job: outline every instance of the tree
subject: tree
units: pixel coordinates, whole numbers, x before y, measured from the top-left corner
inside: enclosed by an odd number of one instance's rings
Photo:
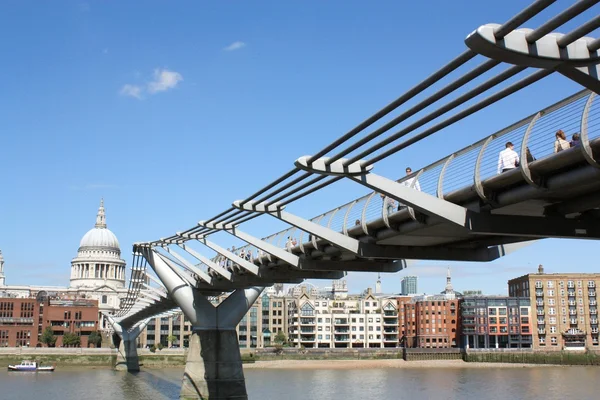
[[[65,332],[63,336],[63,345],[69,347],[77,347],[80,345],[81,341],[80,337],[76,334],[68,332]]]
[[[279,331],[276,335],[274,339],[274,342],[281,345],[287,341],[287,338],[283,331]]]
[[[57,337],[53,335],[53,332],[51,327],[46,327],[41,336],[40,341],[45,344],[49,347],[54,347],[55,343],[56,343]]]
[[[88,337],[88,346],[92,345],[93,344],[96,348],[100,347],[102,342],[102,338],[101,334],[97,331],[92,331]]]
[[[173,335],[169,335],[167,338],[168,343],[172,346],[179,338],[177,336]]]

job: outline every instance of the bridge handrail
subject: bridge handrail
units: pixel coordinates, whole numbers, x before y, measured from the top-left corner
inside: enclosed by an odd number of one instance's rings
[[[452,153],[414,172],[410,175],[399,178],[396,182],[403,182],[417,177],[422,187],[426,185],[425,191],[431,192],[435,189],[434,195],[444,196],[444,172],[451,162],[477,150],[481,151],[489,148],[490,142],[499,140],[503,138],[508,138],[514,141],[516,151],[518,142],[512,136],[523,134],[521,141],[523,147],[527,147],[532,138],[531,131],[527,132],[525,128],[529,127],[534,119],[538,122],[546,116],[550,115],[554,112],[566,109],[572,105],[578,115],[578,106],[583,105],[583,100],[593,98],[593,93],[586,89],[578,92],[483,138],[474,143]],[[361,209],[361,216],[365,216],[369,210],[371,217],[374,213],[387,224],[387,216],[383,209],[382,205],[375,205],[372,201],[376,192],[371,192],[312,218],[310,220],[317,223],[326,222],[325,226],[332,228],[331,224],[336,214],[344,214],[343,225],[341,229],[335,229],[347,235],[347,229],[350,221],[349,216],[350,212],[357,203],[365,202]],[[293,237],[294,231],[301,231],[294,227],[290,227],[277,232],[263,238],[267,242],[283,247],[289,247],[281,240],[287,240],[287,236]],[[477,162],[473,164],[472,185],[476,188],[480,185],[482,180],[481,171],[483,157],[478,157]],[[236,249],[237,252],[252,250],[252,254],[258,254],[258,250],[249,244]],[[360,224],[363,228],[363,233],[368,234],[366,226],[368,222],[360,218]],[[375,212],[369,209],[369,205],[374,205]],[[431,171],[435,172],[431,176],[425,175]],[[492,166],[496,159],[491,158]],[[301,239],[295,242],[303,243]],[[345,209],[345,213],[338,212]],[[432,185],[432,189],[426,188]],[[528,137],[524,136],[529,133]],[[589,136],[585,139],[589,140]]]

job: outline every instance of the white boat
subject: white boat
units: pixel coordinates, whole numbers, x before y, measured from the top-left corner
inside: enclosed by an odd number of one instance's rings
[[[42,366],[35,361],[23,360],[21,364],[11,365],[7,366],[9,371],[23,371],[36,372],[34,371],[41,372],[51,372],[55,370],[55,366]]]

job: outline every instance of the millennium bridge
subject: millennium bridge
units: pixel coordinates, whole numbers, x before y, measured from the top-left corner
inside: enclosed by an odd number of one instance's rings
[[[554,0],[537,0],[504,23],[482,25],[465,38],[466,50],[376,113],[316,153],[297,157],[289,171],[243,199],[235,200],[219,214],[163,238],[134,244],[129,292],[118,313],[108,317],[118,341],[120,357],[116,368],[139,371],[135,340],[150,318],[180,312],[193,324],[180,397],[187,399],[247,399],[247,395],[237,336],[235,328],[264,288],[275,283],[297,283],[307,279],[338,279],[350,271],[396,272],[419,260],[492,261],[542,238],[598,239],[600,235],[600,125],[599,38],[586,37],[600,26],[600,15],[564,33],[554,32],[600,2],[582,0],[551,14],[543,24],[534,29],[521,28],[536,15],[547,15]],[[531,86],[536,87],[553,73],[580,84],[581,91],[546,107],[445,157],[398,179],[377,174],[377,163],[489,106]],[[371,193],[310,219],[293,207],[295,202],[343,179],[367,187]],[[256,218],[276,218],[290,227],[262,239],[245,230],[244,223]],[[225,232],[247,244],[240,248],[226,248],[213,241],[214,233]],[[514,165],[501,169],[499,153],[511,146]],[[565,148],[556,137],[558,130],[580,136]],[[213,297],[225,294],[227,298],[217,305]]]

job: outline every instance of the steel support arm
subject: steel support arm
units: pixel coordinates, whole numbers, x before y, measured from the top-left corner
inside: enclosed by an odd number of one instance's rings
[[[257,275],[259,271],[259,267],[238,256],[232,252],[221,247],[214,243],[209,241],[204,237],[201,234],[199,235],[184,233],[181,235],[186,238],[196,239],[201,243],[210,248],[221,255],[237,264],[242,268],[251,273]]]
[[[201,279],[205,282],[209,284],[211,283],[212,279],[208,274],[188,261],[182,256],[167,246],[162,248],[182,263],[185,268],[194,273]]]
[[[164,292],[145,283],[143,283],[143,285],[147,290],[151,291],[162,298],[167,298],[167,293]]]
[[[181,243],[177,245],[183,250],[206,265],[227,280],[232,280],[232,273],[219,265],[211,261],[211,260],[195,251],[187,245]]]
[[[241,231],[236,227],[230,224],[216,223],[209,223],[202,221],[197,224],[207,227],[207,228],[223,230],[228,233],[273,256],[295,267],[299,267],[300,259],[299,257],[281,248]]]

